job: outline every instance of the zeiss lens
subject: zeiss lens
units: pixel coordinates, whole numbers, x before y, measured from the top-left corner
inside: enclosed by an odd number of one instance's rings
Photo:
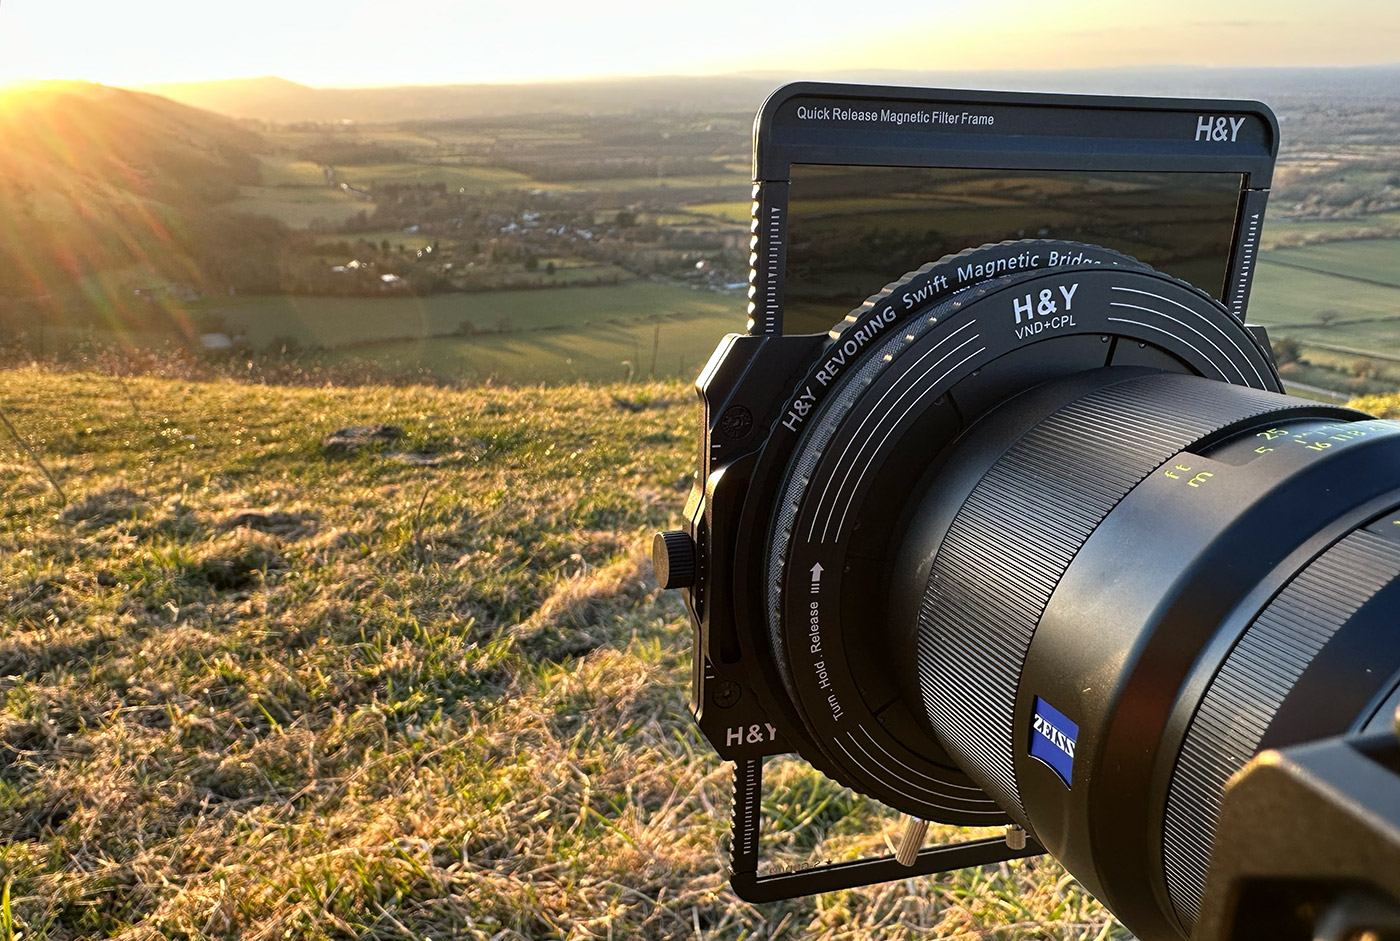
[[[905,552],[929,562],[908,632],[922,718],[955,763],[1132,926],[1165,920],[1188,933],[1198,913],[1219,803],[1227,780],[1259,751],[1362,728],[1380,713],[1400,675],[1400,514],[1400,425],[1359,416],[1318,416],[1314,403],[1186,375],[1124,373],[1109,369],[1039,390],[987,416],[954,447],[914,515]]]

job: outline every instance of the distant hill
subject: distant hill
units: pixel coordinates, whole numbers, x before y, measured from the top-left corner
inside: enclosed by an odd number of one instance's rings
[[[1400,100],[1400,63],[1385,66],[1319,68],[1257,67],[1209,68],[1172,66],[1046,71],[950,72],[871,72],[834,76],[834,80],[868,81],[904,84],[1083,94],[1106,94],[1184,97],[1214,97],[1257,98],[1273,102],[1307,99],[1373,99]]]
[[[517,84],[480,84],[344,88],[314,88],[274,77],[143,86],[143,90],[180,102],[235,117],[282,123],[350,121],[364,123],[384,123],[417,120],[446,120],[538,114],[609,114],[655,110],[710,111],[750,110],[776,83],[764,77],[730,76],[717,78],[668,77]]]
[[[944,72],[881,71],[835,72],[821,75],[771,72],[709,77],[654,77],[515,84],[474,84],[359,88],[316,88],[273,77],[145,86],[144,90],[195,106],[235,117],[282,123],[350,121],[368,123],[477,118],[527,114],[610,114],[653,111],[752,112],[772,88],[789,81],[815,78],[908,85],[1062,92],[1221,97],[1258,97],[1273,101],[1302,102],[1321,98],[1400,100],[1400,65],[1352,68],[1228,68],[1212,69],[1173,67],[1048,71]]]
[[[122,306],[115,279],[120,279],[129,300],[132,285],[156,279],[197,283],[203,263],[218,243],[211,209],[237,195],[239,185],[258,182],[260,138],[229,119],[147,94],[83,83],[45,83],[6,95],[0,102],[0,230],[0,297],[38,301],[82,292],[98,310]]]

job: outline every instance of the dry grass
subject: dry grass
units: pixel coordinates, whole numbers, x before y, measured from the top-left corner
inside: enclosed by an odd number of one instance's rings
[[[1379,418],[1394,419],[1400,418],[1400,393],[1360,396],[1347,403],[1348,407],[1359,409]]]
[[[131,378],[128,395],[109,377],[24,370],[0,373],[5,409],[70,492],[66,509],[15,446],[0,451],[0,589],[7,600],[0,626],[0,830],[0,938],[755,938],[1104,937],[1124,932],[1051,861],[1034,861],[766,906],[741,903],[722,878],[731,775],[700,740],[687,713],[691,634],[677,599],[657,591],[643,553],[650,529],[675,521],[693,452],[691,398],[679,386],[537,390],[319,389]],[[769,770],[768,831],[778,858],[883,852],[895,825],[887,811],[828,782],[799,762],[775,760]],[[372,448],[339,458],[320,453],[320,437],[341,426],[383,422],[403,426],[407,437],[391,446],[442,457],[435,465],[403,464]],[[618,409],[613,395],[662,407]]]

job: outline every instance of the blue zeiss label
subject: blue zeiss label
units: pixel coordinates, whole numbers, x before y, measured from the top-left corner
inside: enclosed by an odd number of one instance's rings
[[[1071,786],[1075,746],[1078,733],[1078,726],[1040,697],[1034,697],[1034,713],[1030,741],[1029,753],[1050,767],[1067,787]]]

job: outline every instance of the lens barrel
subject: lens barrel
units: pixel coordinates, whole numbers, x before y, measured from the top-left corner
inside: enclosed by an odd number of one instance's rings
[[[1129,924],[1189,930],[1198,912],[1218,806],[1226,781],[1259,751],[1364,727],[1393,692],[1400,672],[1400,632],[1394,629],[1400,585],[1400,425],[1352,416],[1319,416],[1317,404],[1190,376],[1107,369],[1039,390],[988,416],[957,444],[912,518],[904,553],[932,561],[925,584],[904,586],[917,598],[918,616],[907,638],[928,729],[961,768]]]
[[[951,268],[932,265],[888,286],[850,320],[796,391],[756,467],[752,488],[738,530],[768,533],[753,572],[755,621],[766,623],[777,709],[792,717],[794,747],[826,774],[925,820],[967,824],[1014,821],[1027,829],[1141,938],[1185,938],[1196,921],[1223,787],[1257,751],[1366,727],[1400,687],[1400,424],[1284,395],[1266,348],[1224,308],[1195,289],[1131,262],[1011,275],[898,314],[894,300],[922,297]]]

